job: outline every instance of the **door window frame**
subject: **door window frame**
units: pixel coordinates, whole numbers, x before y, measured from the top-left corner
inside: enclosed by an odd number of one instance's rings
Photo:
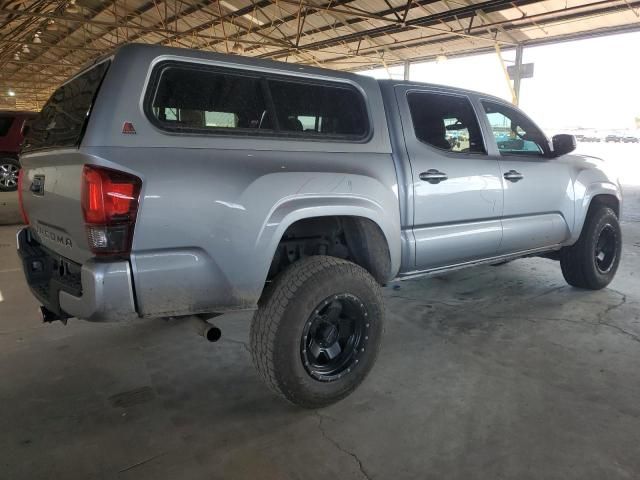
[[[441,155],[453,158],[477,158],[486,159],[490,154],[485,133],[483,127],[483,123],[476,105],[473,98],[469,94],[462,92],[457,92],[444,89],[432,88],[424,88],[414,85],[400,85],[400,91],[404,90],[402,97],[410,125],[412,139],[421,145],[425,146]],[[468,102],[472,112],[475,116],[478,126],[480,135],[480,139],[483,143],[484,152],[459,152],[441,149],[424,141],[417,136],[409,102],[409,95],[413,93],[421,94],[432,94],[460,98],[464,99]],[[405,142],[407,132],[405,128]]]
[[[476,98],[477,104],[477,110],[482,112],[482,123],[484,131],[485,145],[490,154],[495,156],[513,160],[516,159],[523,159],[548,160],[552,151],[550,142],[542,129],[521,109],[501,99],[492,98],[484,96],[479,96]],[[484,108],[483,102],[493,103],[514,111],[530,122],[532,126],[538,130],[546,140],[542,146],[543,152],[541,153],[529,152],[520,154],[516,153],[507,153],[499,150],[488,116]]]

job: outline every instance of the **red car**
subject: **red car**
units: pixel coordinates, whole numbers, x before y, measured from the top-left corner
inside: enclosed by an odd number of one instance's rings
[[[35,113],[30,112],[6,111],[0,111],[0,191],[13,191],[17,189],[18,174],[20,167],[18,156],[23,139],[22,131],[25,121],[35,116]]]

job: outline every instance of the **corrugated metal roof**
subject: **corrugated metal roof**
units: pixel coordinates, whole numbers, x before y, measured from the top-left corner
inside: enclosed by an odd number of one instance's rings
[[[39,109],[56,86],[88,62],[127,42],[159,44],[239,54],[346,70],[356,70],[394,65],[408,60],[433,58],[439,55],[458,55],[495,49],[495,43],[507,49],[519,43],[529,44],[559,40],[589,33],[601,33],[640,28],[640,0],[585,1],[565,0],[351,0],[225,0],[206,1],[152,0],[72,0],[56,1],[34,0],[0,0],[0,108]],[[16,96],[7,95],[10,88]]]

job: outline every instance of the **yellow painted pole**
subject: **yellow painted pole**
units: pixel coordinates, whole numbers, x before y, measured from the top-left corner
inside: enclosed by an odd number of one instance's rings
[[[500,47],[498,43],[495,43],[494,46],[502,67],[508,85],[512,96],[512,102],[514,105],[518,105],[518,100],[516,92],[510,78],[506,65],[502,56]]]

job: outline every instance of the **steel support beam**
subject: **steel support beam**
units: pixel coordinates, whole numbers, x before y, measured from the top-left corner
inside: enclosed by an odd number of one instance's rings
[[[474,33],[491,33],[497,26],[501,26],[505,32],[515,31],[536,26],[538,18],[551,17],[554,22],[567,22],[582,18],[588,18],[592,16],[599,16],[617,12],[626,9],[626,5],[607,6],[585,12],[575,11],[580,9],[584,9],[584,5],[580,5],[542,14],[532,15],[512,20],[504,20],[474,28]],[[606,27],[601,29],[526,41],[522,44],[528,46],[550,44],[618,33],[640,31],[640,24],[631,24],[627,26]],[[388,46],[390,50],[423,47],[429,45],[443,45],[450,41],[456,41],[456,37],[447,38],[442,35],[434,35],[421,39],[412,40],[401,42]],[[493,44],[483,48],[473,47],[468,51],[463,51],[453,54],[448,54],[449,57],[462,57],[476,54],[489,53],[494,50]],[[413,57],[411,61],[428,61],[435,58],[436,54]],[[343,55],[326,60],[324,63],[340,62],[346,59]],[[640,1],[633,1],[630,6],[640,8]],[[598,6],[607,4],[609,2],[597,2],[589,6]],[[399,65],[401,62],[390,62],[390,66]],[[566,15],[560,15],[561,12],[573,12]]]
[[[403,24],[393,24],[375,28],[362,32],[343,35],[329,40],[324,40],[300,46],[306,50],[320,50],[331,46],[340,45],[358,40],[365,35],[374,38],[404,31],[418,27],[427,26],[437,26],[444,22],[471,17],[475,15],[475,10],[482,9],[488,13],[497,11],[508,8],[514,4],[523,5],[537,3],[541,0],[491,0],[446,11],[441,13],[437,13],[407,21]],[[289,54],[289,50],[283,50],[260,55],[259,57],[279,58]],[[467,35],[463,31],[462,35]]]
[[[411,63],[409,60],[405,60],[404,63],[403,79],[406,81],[410,80],[410,67]]]

